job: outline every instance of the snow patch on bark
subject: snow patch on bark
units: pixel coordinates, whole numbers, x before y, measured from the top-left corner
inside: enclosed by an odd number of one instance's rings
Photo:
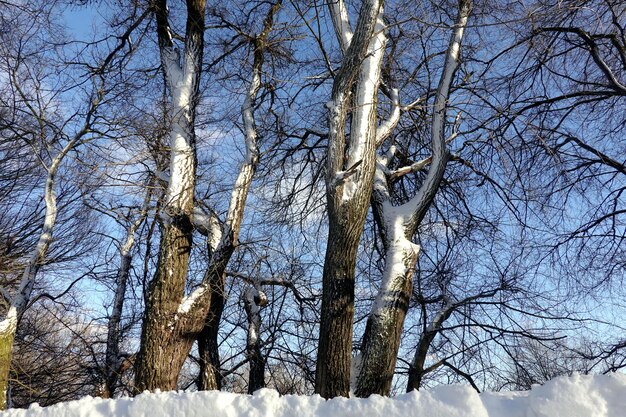
[[[177,310],[177,314],[184,314],[189,313],[194,305],[194,303],[208,291],[208,285],[202,284],[193,291],[187,296],[183,298]]]
[[[267,298],[264,292],[259,290],[255,287],[250,286],[244,291],[244,298],[246,305],[249,310],[249,320],[250,320],[248,328],[247,345],[252,346],[258,342],[260,325],[260,315],[261,307],[267,303]]]
[[[388,248],[386,256],[385,270],[384,270],[380,289],[372,310],[372,315],[382,315],[386,309],[393,300],[392,295],[396,292],[401,289],[404,284],[405,278],[413,267],[421,248],[406,237],[406,224],[409,220],[412,213],[409,206],[404,205],[395,207],[388,201],[383,202],[383,213],[388,235]]]
[[[342,50],[345,53],[349,46],[353,36],[353,32],[349,20],[347,9],[343,0],[335,0],[329,2],[330,10],[334,28],[336,34]]]
[[[170,152],[170,160],[169,179],[165,202],[167,207],[176,212],[182,210],[193,197],[195,162],[195,150],[192,143],[191,118],[191,109],[195,83],[198,77],[194,56],[198,55],[192,43],[185,52],[186,56],[182,64],[179,50],[173,47],[162,49],[162,61],[172,98],[171,107],[171,115],[172,123],[169,134]]]
[[[194,206],[192,214],[192,224],[199,232],[207,237],[211,252],[216,250],[222,238],[222,234],[221,223],[217,216],[211,212],[207,212],[198,206]]]
[[[374,29],[374,34],[367,48],[367,56],[361,65],[355,98],[355,108],[352,114],[350,141],[346,166],[351,167],[364,159],[365,154],[368,143],[376,141],[376,132],[371,130],[371,119],[376,116],[376,104],[381,75],[381,65],[386,43],[385,27],[382,14],[379,13]],[[361,186],[359,175],[354,175],[346,178],[343,191],[342,202],[350,201],[354,197]]]
[[[4,319],[0,323],[0,334],[6,334],[15,333],[17,326],[17,311],[16,307],[12,305],[9,308]]]

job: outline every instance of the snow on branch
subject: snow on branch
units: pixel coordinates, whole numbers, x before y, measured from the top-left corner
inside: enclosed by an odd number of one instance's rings
[[[357,173],[359,165],[361,165],[363,161],[359,160],[351,166],[351,167],[344,171],[338,171],[335,175],[335,177],[331,184],[332,187],[336,187],[344,184],[348,178]]]
[[[432,156],[423,159],[415,162],[410,165],[399,168],[392,171],[388,171],[387,175],[390,180],[393,180],[401,177],[405,175],[423,170],[426,166],[432,162]]]
[[[427,210],[434,198],[444,174],[448,159],[448,153],[445,135],[446,113],[452,82],[460,61],[461,42],[471,10],[472,1],[460,1],[458,15],[446,54],[444,65],[435,97],[431,130],[432,134],[432,155],[431,166],[426,178],[417,193],[409,203],[413,208],[411,223],[415,225],[419,224],[425,215]]]
[[[222,237],[222,223],[217,214],[211,210],[196,204],[193,208],[191,220],[192,220],[192,224],[197,231],[208,238],[211,251],[215,251],[217,248]]]
[[[349,20],[347,9],[344,0],[331,0],[329,3],[329,7],[334,29],[336,35],[343,53],[345,53],[350,45],[353,36],[353,32]]]
[[[263,31],[253,38],[253,64],[250,84],[241,108],[242,119],[246,152],[245,160],[241,166],[232,192],[226,220],[227,231],[232,234],[232,242],[236,244],[239,231],[243,217],[245,204],[250,187],[259,162],[259,152],[257,140],[258,135],[254,118],[254,110],[258,94],[261,87],[261,78],[265,51],[268,45],[268,38],[274,23],[274,18],[283,3],[278,0],[270,9],[264,21]]]
[[[208,283],[203,282],[187,296],[183,297],[177,311],[178,314],[186,314],[190,312],[194,306],[195,302],[203,297],[208,290],[209,292],[209,287]]]
[[[383,122],[378,128],[376,134],[376,147],[381,146],[384,141],[389,137],[397,125],[400,119],[401,112],[401,108],[399,100],[399,91],[395,88],[391,88],[388,95],[391,101],[392,107],[392,111],[388,119]]]

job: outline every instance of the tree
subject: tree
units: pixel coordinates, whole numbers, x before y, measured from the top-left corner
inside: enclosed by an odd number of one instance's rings
[[[247,197],[259,160],[257,133],[254,121],[254,107],[260,89],[264,55],[269,45],[268,38],[274,24],[274,18],[281,5],[280,1],[272,4],[265,19],[262,31],[251,39],[254,58],[250,83],[241,110],[246,148],[246,154],[233,188],[225,221],[221,221],[213,210],[203,211],[194,202],[195,162],[194,139],[194,116],[199,94],[198,85],[201,74],[205,4],[201,2],[188,2],[184,66],[179,68],[170,32],[166,4],[162,1],[155,10],[162,62],[174,107],[172,111],[173,123],[170,134],[171,147],[169,181],[163,211],[171,220],[162,221],[160,252],[157,270],[148,290],[140,351],[136,368],[136,390],[151,389],[174,389],[181,369],[194,341],[198,340],[200,356],[200,389],[215,389],[220,387],[219,358],[217,343],[219,325],[224,303],[224,285],[227,265],[237,245]],[[209,262],[202,281],[190,294],[184,296],[193,227],[207,235]],[[176,149],[181,139],[185,149]],[[176,102],[183,97],[185,102]]]
[[[130,219],[125,238],[119,249],[120,257],[120,263],[117,273],[115,283],[115,291],[111,315],[108,320],[107,333],[107,344],[105,362],[105,375],[102,394],[103,398],[111,398],[114,394],[123,370],[128,367],[127,363],[129,358],[122,357],[120,349],[121,329],[121,323],[125,297],[130,276],[132,261],[132,251],[135,244],[136,234],[139,228],[145,220],[151,198],[152,185],[148,184],[144,203],[135,219]]]
[[[232,190],[226,219],[221,226],[221,238],[215,247],[208,247],[211,258],[205,277],[208,281],[211,294],[211,306],[208,312],[202,332],[198,339],[198,346],[200,357],[200,389],[217,389],[221,387],[220,365],[218,345],[218,332],[224,304],[226,269],[232,255],[237,246],[246,202],[259,162],[258,132],[255,124],[254,111],[256,103],[262,84],[265,56],[272,47],[270,35],[275,23],[275,18],[282,5],[282,0],[279,0],[271,4],[263,22],[262,30],[251,38],[252,55],[253,59],[250,85],[241,108],[241,114],[246,148],[245,161],[241,164],[237,178]],[[257,371],[257,375],[262,379],[262,371]],[[262,365],[257,359],[256,364]]]
[[[443,179],[448,157],[445,132],[447,104],[453,79],[460,60],[461,42],[472,5],[470,1],[460,1],[458,15],[446,54],[445,61],[435,99],[432,120],[432,155],[428,160],[420,161],[392,172],[387,168],[395,150],[392,146],[388,156],[379,158],[372,199],[373,205],[385,251],[385,268],[380,289],[367,322],[361,349],[362,356],[357,373],[355,395],[365,397],[372,394],[389,395],[406,312],[411,295],[416,263],[420,248],[411,241],[431,204]],[[430,161],[429,172],[416,194],[408,201],[399,206],[393,206],[388,184],[403,173],[420,169]],[[378,142],[383,141],[388,134],[383,131],[378,134]],[[394,92],[395,106],[399,107],[397,92]]]
[[[170,26],[167,2],[163,0],[154,3],[159,48],[162,66],[170,97],[169,128],[170,161],[168,182],[163,204],[159,256],[156,271],[145,296],[146,302],[140,349],[135,365],[136,376],[135,389],[140,392],[146,389],[175,389],[179,372],[194,339],[192,329],[198,326],[198,319],[189,313],[188,309],[178,310],[184,293],[192,242],[196,160],[195,141],[195,115],[199,97],[199,87],[204,43],[203,38],[206,3],[202,0],[187,0],[187,10],[184,49],[181,53],[175,45],[175,38]]]
[[[327,399],[337,396],[348,396],[350,389],[350,376],[356,256],[368,208],[375,165],[376,123],[376,105],[382,60],[386,41],[382,16],[383,4],[379,1],[367,1],[363,3],[354,33],[351,28],[343,0],[329,5],[335,31],[343,52],[341,67],[334,76],[331,99],[328,105],[328,149],[325,178],[329,227],[323,276],[322,312],[316,372],[316,392]],[[345,131],[350,110],[351,112],[350,137],[346,139]]]
[[[54,232],[57,215],[56,176],[65,157],[89,137],[92,131],[96,112],[104,97],[104,86],[97,82],[86,109],[82,115],[82,124],[72,133],[63,132],[61,127],[50,120],[45,109],[48,107],[41,95],[36,90],[34,95],[29,94],[23,82],[22,67],[30,65],[18,55],[9,73],[14,90],[26,113],[35,121],[41,130],[37,132],[29,132],[32,136],[25,135],[16,139],[31,141],[32,145],[51,152],[49,160],[42,163],[46,175],[43,198],[45,202],[45,216],[39,237],[24,268],[16,288],[11,292],[3,288],[2,294],[6,306],[5,314],[0,326],[0,408],[6,408],[6,395],[13,343],[19,321],[28,307],[39,270],[44,263]],[[59,146],[59,138],[69,135],[69,139]],[[47,128],[51,128],[52,134],[48,133]]]

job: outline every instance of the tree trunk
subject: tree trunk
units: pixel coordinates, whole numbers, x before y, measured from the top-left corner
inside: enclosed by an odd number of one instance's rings
[[[331,398],[337,396],[348,396],[350,389],[350,375],[352,343],[352,333],[354,306],[354,287],[356,256],[363,224],[349,222],[343,226],[335,225],[331,218],[324,269],[323,282],[322,317],[318,350],[318,358],[316,372],[316,392],[325,398]]]
[[[191,224],[181,217],[163,227],[160,245],[160,251],[156,274],[148,288],[141,340],[141,344],[136,363],[136,373],[135,392],[158,389],[167,390],[174,390],[177,386],[178,375],[193,343],[194,337],[182,326],[188,322],[178,315],[179,306],[184,295],[191,243]]]
[[[421,365],[412,363],[409,367],[408,376],[408,380],[407,385],[406,392],[410,392],[414,390],[419,390],[421,386],[422,380],[424,373],[423,362]]]
[[[427,329],[421,337],[413,360],[409,367],[407,388],[406,391],[409,392],[413,390],[420,390],[421,384],[424,374],[424,366],[427,354],[431,344],[438,331],[439,330],[429,330]]]
[[[259,344],[257,342],[255,345],[248,349],[247,355],[248,355],[250,367],[248,389],[248,394],[252,394],[256,391],[266,386],[265,379],[265,360],[262,355]]]
[[[218,332],[225,301],[225,272],[214,273],[210,283],[211,299],[211,304],[201,333],[198,339],[199,363],[200,368],[198,390],[220,390],[222,386],[221,366],[219,352],[219,334]]]
[[[208,270],[209,279],[208,283],[211,294],[211,305],[206,317],[204,327],[198,341],[198,345],[200,360],[199,389],[204,390],[221,389],[222,381],[220,367],[218,332],[225,301],[225,289],[226,267],[237,245],[248,194],[259,163],[259,153],[257,141],[258,135],[254,118],[254,110],[258,93],[261,87],[261,77],[268,37],[273,27],[275,18],[282,5],[282,0],[277,0],[272,4],[263,22],[263,30],[256,36],[252,38],[253,52],[253,61],[250,85],[241,108],[242,123],[245,136],[246,154],[245,159],[241,166],[231,194],[231,198],[225,224],[225,229],[221,236],[220,242],[214,248],[209,242],[209,253],[213,252]]]
[[[13,342],[16,330],[16,322],[11,322],[0,330],[0,410],[5,410],[8,405],[8,397],[11,362],[12,356]]]
[[[362,3],[355,33],[337,33],[341,43],[351,41],[345,50],[342,65],[334,80],[331,100],[328,105],[329,137],[326,176],[326,190],[329,219],[329,229],[323,274],[323,297],[316,373],[315,392],[326,398],[349,396],[354,302],[354,285],[356,258],[360,238],[369,206],[375,166],[376,120],[376,99],[380,77],[380,64],[385,45],[378,42],[383,37],[382,1],[370,0]],[[349,141],[344,137],[352,89],[356,90]],[[349,24],[344,15],[333,19],[336,28],[349,31]],[[330,14],[342,13],[343,7],[330,6]]]
[[[41,233],[22,274],[17,291],[12,295],[3,289],[0,293],[8,305],[6,316],[0,323],[0,371],[1,407],[6,407],[7,395],[9,384],[9,375],[11,363],[12,347],[18,324],[30,301],[35,282],[39,269],[44,262],[50,245],[52,241],[57,215],[56,174],[65,156],[79,145],[91,127],[93,114],[95,113],[102,98],[102,94],[98,94],[96,98],[92,101],[83,126],[79,131],[52,160],[48,170],[44,190],[45,212],[44,221]]]
[[[261,322],[261,318],[260,314],[261,308],[267,305],[267,295],[260,289],[260,284],[258,281],[244,291],[244,301],[248,324],[248,330],[246,346],[246,353],[249,363],[248,394],[251,394],[260,389],[265,387],[265,360],[262,355],[261,350],[260,328]]]
[[[383,278],[382,287],[377,297],[373,311],[368,318],[362,346],[362,358],[356,384],[355,393],[356,397],[366,397],[372,394],[389,395],[402,334],[404,320],[412,293],[412,282],[419,250],[419,246],[411,244],[404,235],[393,241],[388,244],[386,267]]]
[[[120,265],[118,269],[115,286],[115,293],[111,315],[108,320],[107,337],[107,346],[105,360],[105,378],[102,396],[104,398],[112,398],[114,394],[116,386],[120,377],[120,370],[125,368],[120,360],[120,326],[128,280],[132,263],[132,257],[131,252],[135,243],[135,233],[145,219],[152,194],[153,181],[147,183],[147,190],[143,205],[137,219],[127,228],[125,241],[120,248]]]
[[[188,264],[192,244],[196,159],[194,122],[199,96],[199,86],[204,44],[203,40],[204,28],[205,0],[187,0],[187,9],[184,51],[176,47],[169,24],[167,0],[158,0],[153,4],[162,66],[170,93],[170,112],[171,124],[169,130],[170,158],[169,177],[163,209],[159,257],[155,274],[147,289],[140,349],[136,361],[135,392],[160,389],[167,390],[176,389],[178,376],[194,341],[202,327],[202,322],[210,301],[208,292],[201,288],[190,298],[185,298]]]
[[[369,317],[363,341],[362,359],[357,378],[355,394],[361,397],[366,397],[372,394],[389,395],[399,348],[404,320],[412,290],[412,280],[419,249],[411,240],[432,202],[442,182],[448,159],[445,134],[446,112],[451,85],[458,65],[461,41],[471,8],[471,0],[460,0],[458,17],[450,40],[442,73],[436,94],[432,125],[432,162],[427,176],[415,196],[406,203],[398,207],[392,206],[388,182],[388,172],[382,169],[377,169],[373,204],[385,245],[385,269],[380,290]],[[387,157],[380,157],[378,167],[386,167],[389,161]],[[424,165],[415,163],[415,167]]]
[[[112,398],[119,378],[117,372],[119,365],[119,343],[121,318],[124,300],[132,258],[130,253],[121,252],[121,260],[116,283],[116,290],[111,315],[108,322],[107,345],[105,369],[106,375],[102,395],[103,398]]]

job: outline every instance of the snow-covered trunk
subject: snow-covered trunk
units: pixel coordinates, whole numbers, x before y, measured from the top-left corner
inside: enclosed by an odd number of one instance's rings
[[[248,393],[251,394],[260,389],[265,387],[265,360],[262,355],[261,350],[260,330],[261,318],[260,314],[261,308],[267,304],[267,297],[264,292],[260,289],[260,284],[247,289],[244,294],[244,301],[248,324],[248,330],[246,348],[246,354],[250,365],[248,385]]]
[[[238,238],[241,228],[246,203],[250,188],[259,163],[259,152],[257,140],[258,135],[254,118],[254,110],[256,101],[262,82],[261,78],[265,51],[267,47],[268,37],[273,27],[275,18],[282,5],[282,0],[277,0],[270,8],[264,20],[263,29],[252,41],[253,51],[253,63],[250,85],[241,108],[242,120],[245,138],[246,155],[233,188],[225,225],[225,229],[220,242],[208,268],[204,280],[211,295],[211,304],[204,321],[204,326],[198,340],[200,364],[199,390],[221,389],[221,383],[218,332],[225,301],[225,274],[227,265],[238,244]]]
[[[334,30],[343,53],[346,52],[352,40],[353,34],[349,21],[348,12],[344,0],[334,0],[329,3]]]
[[[57,165],[53,164],[53,168],[49,171],[46,183],[45,195],[46,211],[43,229],[36,246],[30,257],[20,280],[19,287],[15,295],[4,294],[9,305],[8,310],[4,318],[0,323],[0,410],[7,407],[7,394],[9,386],[9,379],[13,345],[19,321],[24,312],[30,300],[37,273],[45,258],[52,236],[57,214],[56,197],[54,190],[54,178]]]
[[[120,249],[120,265],[117,273],[115,285],[115,293],[113,302],[111,315],[109,318],[107,330],[107,343],[105,359],[105,370],[106,374],[102,394],[102,398],[112,398],[114,394],[116,386],[120,377],[120,371],[122,364],[120,356],[120,326],[128,280],[130,273],[132,258],[132,251],[135,241],[135,234],[145,219],[151,195],[151,191],[152,183],[148,183],[145,200],[139,216],[127,229],[125,240]]]
[[[170,158],[169,179],[162,211],[164,219],[161,228],[160,250],[155,275],[148,287],[139,354],[135,363],[135,390],[175,389],[180,370],[193,343],[194,337],[185,326],[193,327],[196,321],[191,316],[178,320],[177,314],[184,295],[190,253],[192,246],[192,218],[194,203],[196,158],[194,121],[198,99],[198,91],[202,65],[205,0],[188,0],[185,45],[182,58],[174,43],[169,25],[166,0],[159,0],[154,4],[161,60],[170,95],[170,126],[169,130]]]
[[[57,202],[55,189],[57,172],[63,160],[70,150],[74,149],[88,131],[92,116],[99,102],[94,101],[88,114],[86,123],[79,133],[55,156],[47,170],[47,175],[44,190],[45,212],[44,221],[41,233],[21,276],[18,287],[14,295],[3,290],[2,295],[8,305],[7,313],[0,323],[0,410],[7,407],[7,394],[12,353],[12,347],[18,324],[30,301],[37,274],[46,257],[52,239],[57,216]]]
[[[361,349],[361,362],[356,379],[355,396],[366,397],[372,394],[389,395],[390,391],[406,313],[412,292],[412,284],[415,267],[420,248],[411,242],[406,229],[407,215],[402,212],[402,207],[394,208],[387,200],[383,205],[381,212],[385,230],[385,266],[380,289],[367,322]]]
[[[458,65],[461,41],[471,8],[471,1],[461,0],[459,4],[459,13],[450,42],[436,95],[432,125],[432,160],[427,177],[415,196],[405,204],[395,207],[391,204],[385,170],[386,160],[381,158],[374,184],[373,205],[381,226],[385,250],[385,266],[380,289],[367,322],[361,350],[362,359],[356,380],[355,394],[360,397],[367,397],[372,394],[389,395],[395,367],[405,317],[412,291],[412,282],[419,249],[411,240],[432,202],[441,183],[448,159],[445,134],[446,109],[452,81]]]
[[[13,343],[15,336],[17,325],[17,318],[15,315],[15,310],[9,312],[13,317],[8,316],[1,322],[0,335],[0,410],[6,409],[8,400],[7,395],[9,384],[10,369],[12,356]]]
[[[327,203],[329,218],[329,229],[323,274],[323,294],[316,374],[315,392],[326,398],[349,395],[354,304],[354,286],[356,258],[360,239],[368,209],[375,167],[376,117],[376,100],[380,78],[380,68],[384,51],[385,38],[382,19],[383,1],[369,0],[363,2],[354,34],[350,36],[347,16],[336,16],[338,9],[331,4],[330,9],[336,28],[345,31],[337,34],[338,38],[351,43],[345,50],[341,67],[334,79],[331,100],[328,104],[329,138],[326,175]],[[349,141],[345,137],[347,114],[352,109],[352,122]],[[350,102],[354,102],[354,107],[349,109]]]

